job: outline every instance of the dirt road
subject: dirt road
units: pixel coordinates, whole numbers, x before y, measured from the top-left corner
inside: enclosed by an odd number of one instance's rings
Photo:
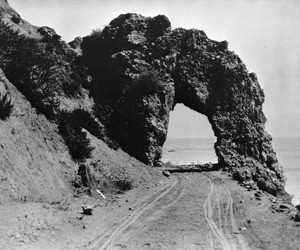
[[[247,242],[244,238],[239,229],[234,213],[233,202],[230,191],[225,184],[218,180],[207,175],[199,173],[182,173],[178,174],[173,174],[168,185],[152,194],[144,198],[132,207],[132,213],[120,223],[115,225],[107,231],[100,235],[87,246],[88,249],[198,249],[222,249],[226,250],[239,249],[250,249]]]
[[[300,241],[300,225],[289,219],[293,211],[279,212],[274,212],[273,206],[279,206],[270,195],[265,194],[257,199],[254,191],[249,191],[223,173],[218,172],[202,173],[172,173],[169,178],[164,177],[158,182],[133,189],[123,194],[106,196],[105,200],[96,197],[84,196],[80,198],[67,200],[58,204],[34,203],[30,202],[14,204],[0,207],[1,216],[0,235],[0,249],[52,250],[97,249],[153,249],[157,250],[178,249],[225,249],[261,249],[265,250],[282,249],[299,249]],[[91,204],[94,208],[93,216],[84,216],[81,212],[81,205]]]

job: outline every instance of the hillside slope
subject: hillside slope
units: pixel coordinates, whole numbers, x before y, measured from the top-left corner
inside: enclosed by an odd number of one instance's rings
[[[0,41],[0,94],[9,93],[14,104],[13,112],[7,120],[0,120],[0,174],[1,178],[0,189],[1,194],[0,202],[40,200],[53,201],[60,200],[65,196],[72,196],[74,187],[80,188],[84,186],[89,193],[98,189],[105,193],[112,192],[124,191],[142,183],[147,185],[156,174],[140,162],[121,150],[112,149],[104,142],[113,143],[106,133],[103,125],[96,119],[93,113],[94,100],[90,95],[88,86],[91,79],[84,67],[77,60],[76,54],[69,45],[62,41],[53,29],[48,27],[36,27],[23,20],[19,14],[8,5],[7,1],[0,0]],[[88,174],[88,183],[84,183],[78,173],[79,164],[84,166]],[[93,149],[88,157],[78,157],[86,147]],[[68,120],[74,110],[83,117],[74,117]]]
[[[24,199],[28,200],[47,199],[60,199],[68,191],[70,186],[68,183],[77,167],[76,163],[72,161],[62,137],[58,133],[56,125],[46,119],[44,115],[38,114],[36,112],[25,98],[5,77],[2,69],[0,72],[0,87],[1,93],[9,92],[14,104],[14,109],[10,117],[4,121],[0,120],[1,147],[0,154],[0,169],[1,183],[0,181],[1,202],[8,200],[17,200]]]

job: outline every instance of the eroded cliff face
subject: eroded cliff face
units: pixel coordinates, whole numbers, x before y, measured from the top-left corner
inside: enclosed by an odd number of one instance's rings
[[[264,94],[258,82],[256,75],[248,72],[245,65],[235,53],[228,50],[226,41],[219,42],[209,39],[203,31],[194,29],[188,30],[179,28],[172,30],[169,20],[164,16],[160,15],[153,18],[148,18],[135,14],[124,14],[115,19],[100,32],[95,32],[90,36],[84,38],[81,46],[84,62],[94,79],[92,92],[98,108],[98,115],[107,126],[124,150],[143,162],[154,166],[160,164],[161,149],[165,141],[167,133],[169,114],[177,103],[182,103],[188,107],[208,117],[216,137],[215,149],[221,167],[232,172],[235,179],[242,180],[254,180],[260,188],[274,194],[284,189],[285,179],[282,168],[278,162],[271,144],[272,138],[265,130],[264,126],[266,119],[262,111],[262,105],[264,101]]]

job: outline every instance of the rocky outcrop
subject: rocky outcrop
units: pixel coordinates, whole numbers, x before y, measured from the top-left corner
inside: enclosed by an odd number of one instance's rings
[[[95,32],[91,35],[83,39],[81,46],[83,55],[82,59],[94,79],[92,93],[98,105],[98,115],[107,126],[124,150],[138,159],[147,164],[155,166],[160,164],[161,150],[166,138],[170,112],[177,103],[181,103],[207,117],[217,138],[215,149],[221,168],[232,172],[235,179],[243,181],[253,179],[259,187],[273,194],[284,188],[285,179],[282,168],[278,162],[271,144],[272,138],[265,130],[264,126],[266,119],[262,111],[262,105],[264,101],[264,93],[259,84],[256,75],[248,72],[245,65],[235,53],[229,50],[226,41],[219,42],[209,39],[203,31],[194,29],[187,30],[180,28],[172,30],[169,19],[161,15],[151,18],[147,18],[137,14],[124,14],[115,19],[101,31]]]

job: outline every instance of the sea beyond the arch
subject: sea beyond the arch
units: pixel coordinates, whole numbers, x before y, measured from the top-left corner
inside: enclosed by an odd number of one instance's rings
[[[213,146],[215,139],[213,138],[168,138],[164,144],[162,162],[183,163],[209,163],[207,162],[217,163],[217,158]],[[273,146],[278,158],[279,162],[283,165],[287,179],[286,187],[286,191],[293,196],[292,204],[296,205],[300,204],[300,137],[275,137],[273,140]]]

